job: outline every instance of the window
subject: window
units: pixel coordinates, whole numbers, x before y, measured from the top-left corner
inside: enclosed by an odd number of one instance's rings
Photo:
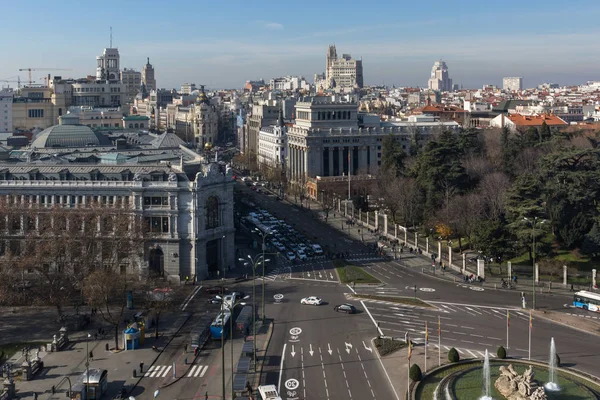
[[[145,220],[147,224],[149,231],[153,233],[169,233],[169,217],[146,217]]]
[[[42,109],[30,109],[32,110],[28,110],[28,117],[31,118],[43,118],[44,116],[44,110]]]
[[[219,226],[219,200],[214,196],[212,196],[207,199],[206,204],[206,229],[211,229],[215,228]]]

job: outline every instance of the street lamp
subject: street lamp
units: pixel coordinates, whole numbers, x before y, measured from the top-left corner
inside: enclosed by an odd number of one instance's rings
[[[535,259],[536,255],[535,253],[536,249],[535,232],[536,225],[538,224],[538,218],[537,216],[532,219],[528,219],[527,217],[524,217],[523,220],[532,226],[532,243],[533,241],[532,250],[532,266],[533,270],[532,285],[533,290],[532,305],[532,309],[535,310],[536,304],[536,299],[535,274],[536,276],[535,269]],[[539,221],[539,224],[543,224],[547,221],[544,219]]]
[[[90,333],[87,334],[86,347],[86,365],[85,363],[86,369],[86,397],[89,397],[89,378],[90,380],[89,373],[89,341],[91,337]]]
[[[262,237],[262,314],[263,322],[265,319],[265,260],[265,240],[269,235],[273,235],[271,231],[265,233],[258,229],[253,230],[260,236]]]
[[[263,260],[264,255],[259,255],[253,259],[250,255],[247,256],[251,263],[253,275],[253,314],[252,312],[253,318],[253,351],[254,367],[256,370],[256,288],[255,286],[256,270],[261,260]],[[239,258],[238,261],[244,261],[244,258]],[[264,261],[270,261],[268,258]],[[263,281],[264,284],[264,278]],[[263,299],[264,302],[264,296]]]
[[[231,350],[230,353],[232,373],[231,384],[231,394],[233,399],[234,372],[234,368],[233,341],[233,311],[238,304],[243,306],[247,304],[243,300],[249,299],[249,296],[245,296],[244,298],[238,300],[230,305],[225,304],[222,298],[218,297],[221,302],[222,306],[229,311],[230,315],[229,322],[230,320],[230,346]],[[225,386],[224,379],[224,373],[222,378],[223,382],[223,389]],[[223,399],[225,399],[225,393],[223,390]],[[224,356],[223,358],[223,366],[224,364]]]

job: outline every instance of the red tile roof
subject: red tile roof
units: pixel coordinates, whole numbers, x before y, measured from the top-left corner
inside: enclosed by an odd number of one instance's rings
[[[552,114],[532,115],[512,114],[507,116],[516,126],[542,126],[544,122],[549,126],[563,126],[568,125],[565,121],[555,115]]]

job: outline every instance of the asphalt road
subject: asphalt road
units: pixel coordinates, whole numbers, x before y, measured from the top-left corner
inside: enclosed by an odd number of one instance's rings
[[[275,328],[267,355],[271,361],[265,369],[265,382],[280,386],[280,396],[285,399],[392,399],[396,398],[379,361],[370,342],[376,331],[370,318],[359,303],[354,303],[359,310],[359,314],[351,315],[334,312],[333,306],[346,302],[343,287],[333,284],[313,284],[309,281],[300,283],[288,281],[279,283],[275,282],[269,284],[270,294],[276,291],[284,293],[284,301],[279,304],[271,304],[268,308],[268,315],[275,318]],[[300,299],[312,295],[319,295],[326,303],[320,306],[300,305]]]

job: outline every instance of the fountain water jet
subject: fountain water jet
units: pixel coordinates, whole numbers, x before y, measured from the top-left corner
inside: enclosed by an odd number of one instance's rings
[[[478,399],[481,400],[492,400],[492,397],[490,396],[491,378],[491,374],[490,367],[488,350],[486,348],[483,369],[483,396]]]
[[[548,391],[559,391],[560,389],[559,385],[556,382],[556,349],[554,339],[552,336],[550,345],[549,364],[549,382],[544,385],[544,388]]]

